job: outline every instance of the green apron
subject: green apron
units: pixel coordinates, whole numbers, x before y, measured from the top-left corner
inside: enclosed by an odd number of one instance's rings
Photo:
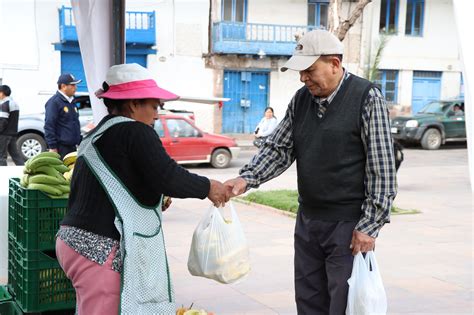
[[[82,156],[106,192],[115,210],[115,224],[121,236],[120,247],[123,266],[121,277],[121,291],[120,314],[175,314],[175,302],[166,253],[162,225],[162,215],[161,208],[163,196],[157,206],[151,207],[140,204],[118,177],[105,162],[95,146],[95,142],[100,138],[107,129],[118,123],[130,122],[135,120],[123,117],[113,117],[91,132],[82,142],[79,148],[78,157]]]

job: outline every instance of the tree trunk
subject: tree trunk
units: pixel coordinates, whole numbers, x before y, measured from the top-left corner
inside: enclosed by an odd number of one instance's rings
[[[213,0],[209,0],[209,6],[208,25],[208,51],[207,53],[209,57],[212,53],[212,14],[212,4]]]
[[[332,33],[334,33],[334,31],[338,29],[340,22],[340,10],[342,6],[342,0],[330,0],[328,11],[328,31]]]
[[[348,19],[341,21],[340,14],[338,18],[340,23],[339,24],[337,28],[336,27],[334,31],[331,32],[337,36],[339,40],[343,41],[347,33],[357,20],[362,14],[365,7],[368,3],[372,2],[372,0],[359,0],[355,8],[351,13],[349,19]],[[341,9],[340,6],[337,10],[339,14]],[[331,0],[331,4],[333,4],[334,0]],[[340,5],[339,0],[338,1],[338,6]]]

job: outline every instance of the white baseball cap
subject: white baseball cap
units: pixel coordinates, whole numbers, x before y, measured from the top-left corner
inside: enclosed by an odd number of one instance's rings
[[[341,41],[333,34],[325,30],[313,30],[304,35],[298,42],[292,57],[291,57],[280,70],[283,72],[289,69],[297,71],[301,71],[310,67],[320,56],[327,55],[343,55],[344,47]]]

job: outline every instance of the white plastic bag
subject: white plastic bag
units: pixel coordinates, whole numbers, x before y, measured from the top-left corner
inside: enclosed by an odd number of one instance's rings
[[[188,270],[192,275],[204,277],[212,279],[222,283],[231,283],[236,281],[246,275],[250,270],[249,255],[247,242],[240,222],[231,201],[229,204],[231,212],[231,220],[225,220],[218,208],[212,206],[206,215],[200,221],[194,232],[188,260]]]
[[[352,273],[348,281],[349,285],[348,300],[346,310],[346,315],[385,315],[387,311],[387,302],[386,295],[373,250],[366,253],[365,260],[360,251],[354,258]]]

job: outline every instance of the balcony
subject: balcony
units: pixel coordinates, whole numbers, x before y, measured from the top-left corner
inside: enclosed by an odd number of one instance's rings
[[[238,54],[257,55],[262,56],[266,55],[283,56],[288,56],[292,55],[296,44],[295,35],[305,33],[317,28],[313,26],[280,25],[249,23],[244,23],[224,22],[222,21],[213,23],[213,52],[220,54]]]
[[[151,45],[155,45],[156,43],[155,12],[126,12],[126,44]],[[60,40],[62,43],[69,42],[77,42],[78,38],[75,24],[73,16],[72,8],[63,6],[59,11],[60,21]]]

